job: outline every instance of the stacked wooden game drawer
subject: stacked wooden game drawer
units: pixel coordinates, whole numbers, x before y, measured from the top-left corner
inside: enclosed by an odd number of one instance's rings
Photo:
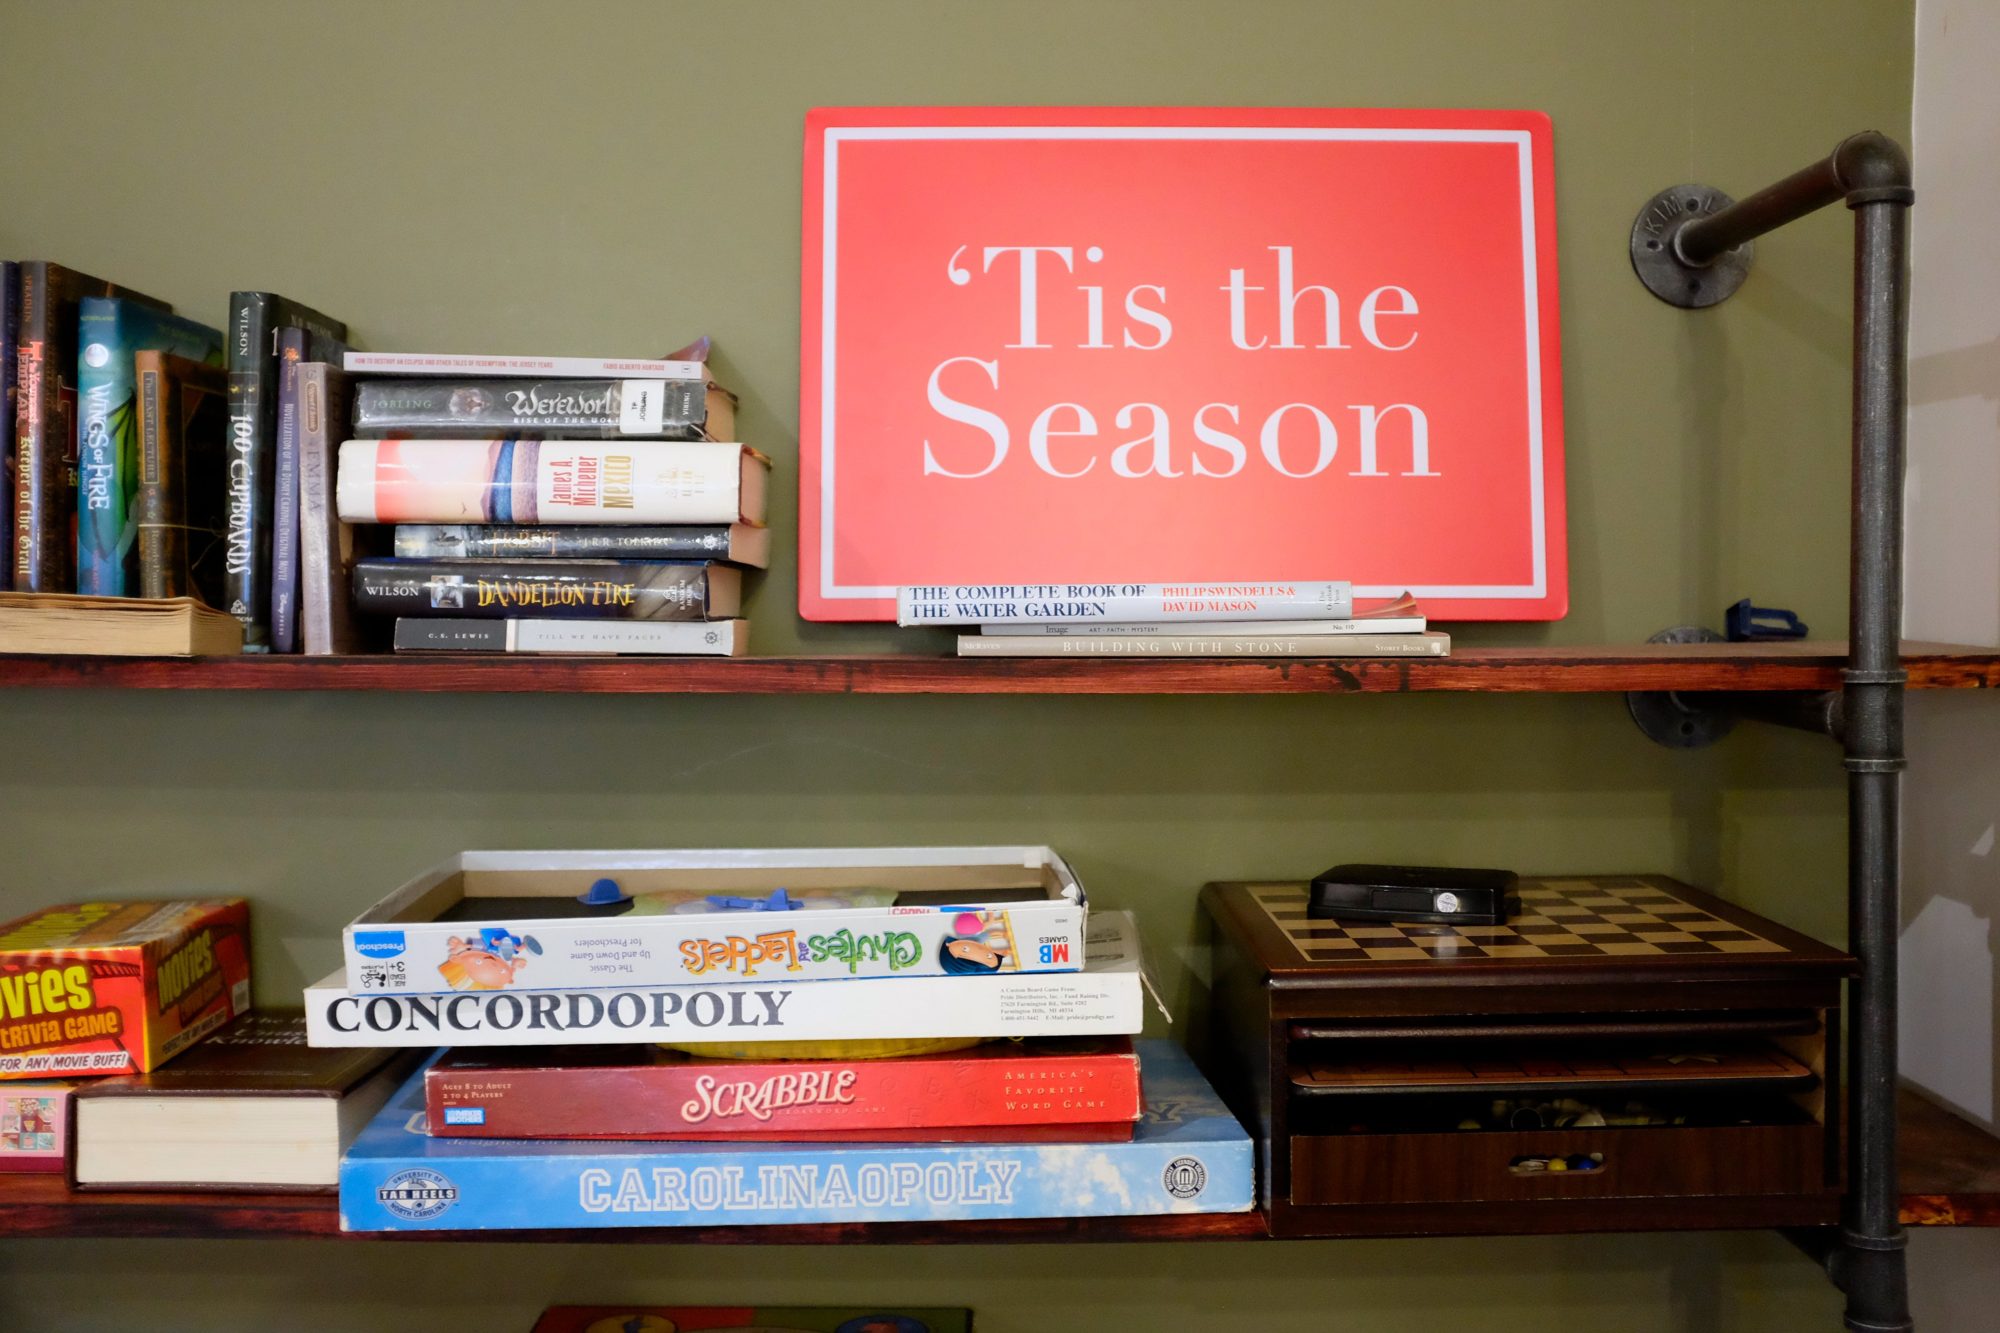
[[[1519,912],[1503,926],[1315,920],[1304,883],[1210,883],[1202,900],[1216,927],[1210,1018],[1200,1050],[1208,1073],[1259,1139],[1262,1195],[1276,1236],[1428,1234],[1814,1225],[1836,1220],[1840,1173],[1836,1052],[1841,983],[1855,968],[1850,957],[1668,878],[1630,875],[1522,879]]]

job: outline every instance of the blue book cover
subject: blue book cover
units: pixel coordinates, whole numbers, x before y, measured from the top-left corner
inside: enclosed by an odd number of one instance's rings
[[[1132,1142],[1104,1144],[770,1144],[434,1139],[424,1133],[423,1073],[414,1075],[360,1135],[340,1162],[341,1227],[349,1231],[732,1225],[1144,1215],[1249,1211],[1254,1199],[1251,1140],[1176,1044],[1158,1039],[1138,1042],[1147,1107]]]
[[[137,594],[137,495],[139,475],[134,355],[141,350],[157,350],[218,366],[223,364],[223,334],[218,330],[142,303],[119,298],[83,297],[79,303],[77,386],[77,592],[119,596]]]

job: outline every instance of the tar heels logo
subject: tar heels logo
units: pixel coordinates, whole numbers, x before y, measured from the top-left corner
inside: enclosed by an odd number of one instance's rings
[[[405,932],[399,931],[359,931],[354,934],[354,947],[363,957],[375,959],[387,959],[399,956],[406,950]]]
[[[425,1168],[415,1168],[395,1173],[375,1192],[379,1204],[393,1216],[403,1220],[420,1222],[436,1219],[458,1198],[458,1189],[441,1173]]]

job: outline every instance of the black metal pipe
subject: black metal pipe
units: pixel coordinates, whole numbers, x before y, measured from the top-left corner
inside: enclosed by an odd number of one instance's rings
[[[1673,249],[1682,262],[1695,267],[1706,266],[1731,249],[1843,198],[1851,205],[1873,201],[1910,203],[1911,197],[1909,164],[1900,146],[1885,136],[1869,130],[1843,141],[1829,156],[1748,197],[1707,216],[1691,218],[1674,232]]]

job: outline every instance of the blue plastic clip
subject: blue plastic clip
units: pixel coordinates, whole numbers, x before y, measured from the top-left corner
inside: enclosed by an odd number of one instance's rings
[[[1728,608],[1725,614],[1726,638],[1732,642],[1802,639],[1808,635],[1808,627],[1789,609],[1755,607],[1747,597]]]
[[[782,911],[803,910],[806,905],[803,901],[792,899],[786,889],[781,887],[775,890],[766,898],[750,898],[721,895],[709,895],[707,900],[712,906],[725,911]]]

